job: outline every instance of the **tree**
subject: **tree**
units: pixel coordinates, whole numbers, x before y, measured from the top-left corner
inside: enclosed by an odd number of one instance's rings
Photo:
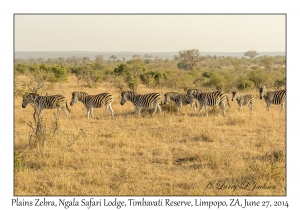
[[[152,59],[152,55],[146,54],[144,56],[144,62],[147,64],[149,64],[151,59]]]
[[[142,59],[135,59],[127,62],[126,64],[122,64],[118,65],[118,67],[114,69],[114,72],[117,77],[122,76],[124,79],[128,87],[131,91],[136,91],[138,86],[140,83],[140,78],[142,74],[146,71],[146,65]]]
[[[252,58],[253,58],[259,55],[260,54],[256,52],[258,51],[250,50],[246,52],[245,51],[244,56],[246,56]]]
[[[201,61],[205,59],[205,57],[200,55],[200,53],[198,49],[193,49],[189,50],[183,50],[179,51],[179,61],[177,65],[178,68],[188,70],[192,70],[194,66],[196,63]]]
[[[274,62],[274,58],[270,56],[264,56],[261,61],[262,65],[265,66],[266,69],[271,70],[272,66],[273,68]]]
[[[104,62],[103,55],[99,55],[95,57],[95,62],[98,63],[103,63]]]
[[[136,54],[135,54],[131,57],[134,59],[140,59],[142,57],[140,55]]]
[[[113,55],[109,57],[111,58],[110,59],[114,60],[113,61],[114,63],[117,58],[117,56]]]

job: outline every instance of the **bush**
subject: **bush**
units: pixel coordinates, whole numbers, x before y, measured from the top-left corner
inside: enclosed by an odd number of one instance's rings
[[[238,86],[237,88],[240,90],[252,89],[256,86],[255,85],[252,81],[248,80],[242,80]]]

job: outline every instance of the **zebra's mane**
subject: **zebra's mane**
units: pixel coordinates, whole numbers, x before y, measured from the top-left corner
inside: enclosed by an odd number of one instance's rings
[[[169,95],[170,98],[174,98],[180,94],[177,92],[168,92],[164,94],[166,95],[164,96]]]
[[[130,91],[123,91],[121,94],[121,96],[124,96],[124,94],[128,94],[137,95],[141,95],[136,92]]]

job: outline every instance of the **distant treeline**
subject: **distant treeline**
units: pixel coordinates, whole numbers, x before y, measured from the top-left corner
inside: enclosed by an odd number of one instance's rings
[[[60,57],[74,57],[72,56],[79,57],[87,57],[93,60],[97,55],[102,55],[105,60],[110,60],[110,57],[113,55],[117,56],[121,61],[124,57],[125,60],[130,60],[134,55],[138,55],[142,57],[147,54],[152,56],[153,58],[158,57],[164,59],[173,59],[174,55],[178,55],[178,52],[94,52],[86,51],[88,52],[74,51],[21,51],[17,51],[14,53],[15,59],[24,59],[26,60],[30,58],[38,59],[39,58],[43,58],[45,61],[49,58],[54,59]],[[239,58],[244,56],[244,52],[201,52],[202,56],[212,55],[221,56],[228,57],[226,56],[235,57],[239,57]],[[285,56],[285,52],[259,52],[259,56]]]
[[[108,60],[102,55],[96,55],[93,60],[87,56],[79,57],[79,56],[48,58],[49,59],[37,58],[21,59],[15,58],[15,63],[14,67],[15,75],[21,74],[26,75],[38,83],[45,81],[50,83],[61,82],[67,82],[70,74],[76,75],[79,85],[84,85],[90,87],[98,87],[103,82],[109,82],[110,85],[121,90],[129,89],[134,91],[138,91],[139,84],[143,84],[150,88],[166,88],[178,91],[185,91],[190,88],[197,88],[202,89],[208,88],[229,91],[233,89],[246,90],[250,90],[260,85],[278,89],[285,88],[286,82],[286,59],[285,55],[270,56],[261,55],[255,51],[248,51],[241,57],[209,55],[204,55],[195,49],[180,51],[171,58],[163,58],[149,54],[145,54],[142,56],[135,54],[129,59],[121,58],[116,55],[112,54]]]

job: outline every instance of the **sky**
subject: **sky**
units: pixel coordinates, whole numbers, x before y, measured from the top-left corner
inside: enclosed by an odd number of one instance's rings
[[[259,15],[257,14],[247,15],[243,14],[225,15],[181,14],[165,15],[149,14],[132,15],[124,14],[113,14],[107,15],[99,14],[93,15],[89,14],[73,15],[61,14],[53,14],[47,15],[39,14],[14,14],[14,33],[15,51],[89,51],[112,52],[176,52],[180,50],[197,49],[201,52],[245,52],[249,50],[255,50],[259,52],[284,52],[286,49],[286,15],[282,13],[280,14]]]

